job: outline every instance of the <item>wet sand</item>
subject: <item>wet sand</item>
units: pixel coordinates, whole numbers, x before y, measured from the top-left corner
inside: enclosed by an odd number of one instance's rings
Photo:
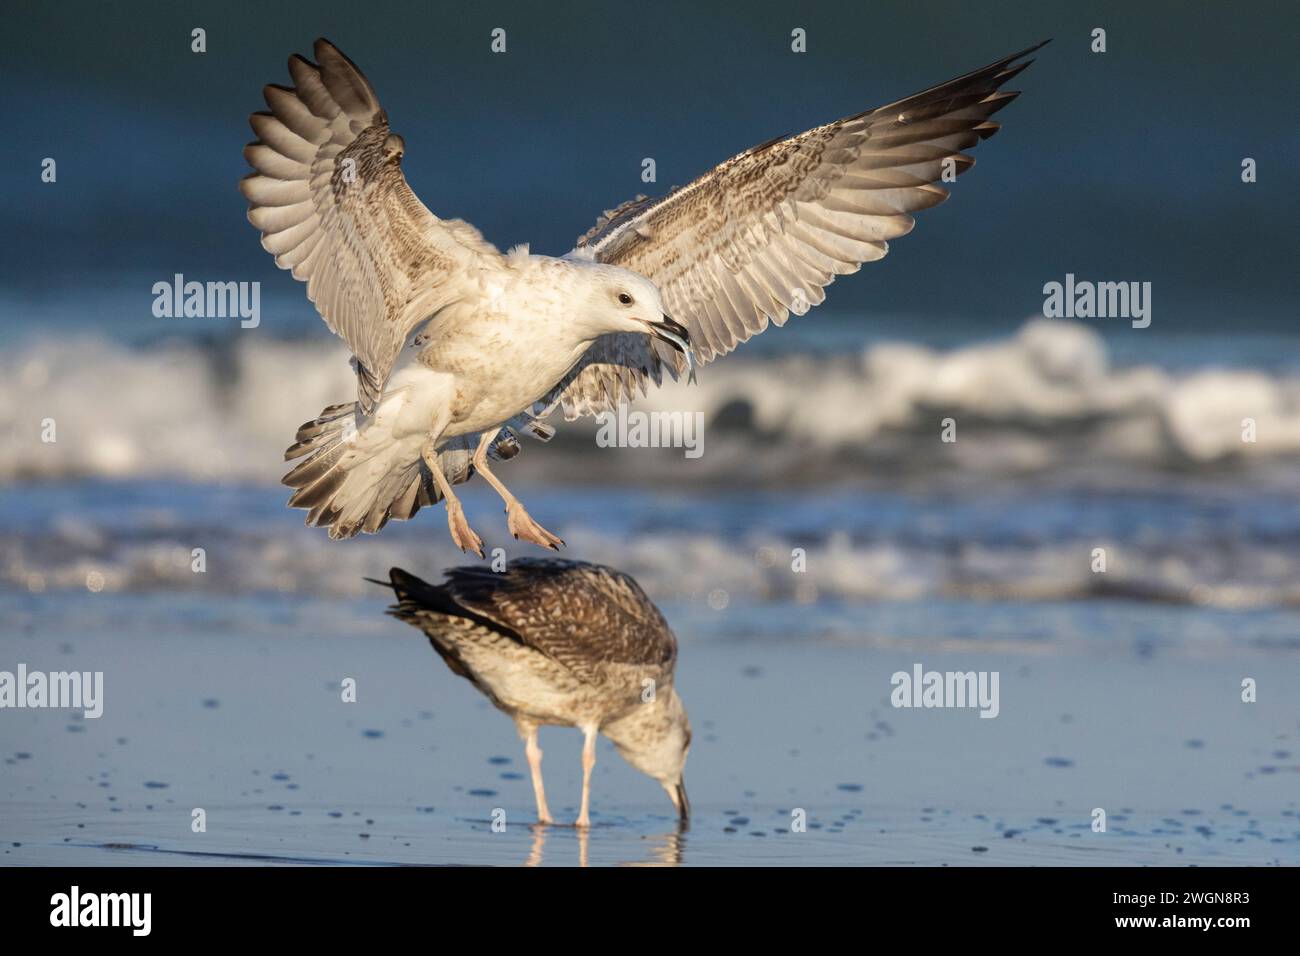
[[[595,776],[592,832],[535,827],[526,765],[511,723],[441,664],[418,633],[378,614],[383,601],[302,602],[257,615],[235,600],[188,618],[184,634],[137,628],[78,626],[76,614],[65,615],[65,633],[5,634],[0,640],[5,668],[104,670],[106,704],[99,720],[55,710],[0,711],[0,864],[291,864],[756,864],[999,865],[1300,864],[1300,742],[1296,741],[1300,663],[1293,654],[1222,647],[1177,653],[1133,653],[1122,641],[1075,653],[970,643],[896,649],[753,639],[683,640],[679,680],[695,732],[686,778],[695,813],[689,831],[679,832],[665,794],[602,741]],[[1000,671],[1000,716],[982,720],[975,710],[898,709],[889,705],[890,675],[919,661],[928,669]],[[580,735],[555,727],[541,732],[548,795],[559,820],[573,819],[580,786]],[[124,608],[123,620],[165,619],[171,610],[154,599],[148,610]],[[1241,703],[1239,685],[1246,675],[1259,681],[1259,702]],[[345,676],[357,680],[357,702],[343,703],[339,686]],[[1106,809],[1107,833],[1092,832],[1092,810]],[[190,830],[194,807],[206,811],[206,833]],[[799,809],[806,812],[807,830],[791,827]],[[494,811],[504,811],[504,831],[493,830]]]

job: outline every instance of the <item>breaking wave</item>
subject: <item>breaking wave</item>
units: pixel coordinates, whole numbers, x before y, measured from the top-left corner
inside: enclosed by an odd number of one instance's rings
[[[1194,496],[1173,496],[1156,517],[1156,499],[1054,493],[986,495],[970,500],[853,494],[813,501],[765,492],[650,500],[627,488],[577,496],[566,488],[530,487],[528,504],[569,542],[565,554],[617,566],[635,576],[656,599],[680,601],[719,611],[780,602],[824,607],[863,601],[1064,601],[1108,599],[1229,609],[1300,608],[1300,504],[1286,498],[1205,502]],[[18,485],[0,515],[0,592],[50,596],[57,593],[153,594],[215,600],[224,595],[379,596],[365,578],[383,577],[394,564],[425,575],[471,560],[451,546],[440,510],[390,527],[382,534],[335,543],[285,509],[280,491],[260,485],[228,486],[193,485],[178,493],[166,484],[87,481],[56,486]],[[510,540],[492,493],[471,489],[465,507],[491,552],[501,546],[508,558],[539,551]],[[1097,548],[1104,551],[1105,573],[1096,573]],[[797,559],[804,573],[791,573]]]
[[[562,480],[656,477],[668,466],[707,479],[771,482],[843,479],[845,472],[823,464],[863,462],[872,474],[916,473],[939,468],[977,474],[1022,473],[1106,462],[1160,469],[1286,458],[1300,454],[1300,379],[1285,373],[1236,368],[1166,369],[1153,364],[1114,365],[1099,334],[1080,324],[1040,318],[1007,339],[945,350],[905,343],[880,343],[850,354],[748,357],[742,352],[701,370],[698,386],[670,385],[637,403],[639,410],[702,411],[706,427],[703,457],[683,467],[678,456],[596,448],[591,421],[561,427],[565,455],[522,455]],[[39,340],[0,355],[0,480],[85,476],[122,479],[166,476],[197,481],[277,481],[283,453],[297,426],[326,405],[349,398],[355,388],[342,346],[331,341],[281,341],[244,336],[225,346],[181,341],[142,349],[93,337]],[[940,442],[941,421],[955,419],[957,442]],[[1245,419],[1253,421],[1254,441],[1242,441]],[[55,441],[42,433],[53,423]]]

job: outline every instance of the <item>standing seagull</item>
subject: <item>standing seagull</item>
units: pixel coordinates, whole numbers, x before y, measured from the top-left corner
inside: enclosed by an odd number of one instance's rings
[[[390,518],[409,519],[421,506],[445,499],[451,536],[460,549],[484,553],[452,488],[477,472],[502,496],[513,536],[556,550],[563,541],[534,521],[488,465],[518,453],[517,430],[547,441],[555,430],[540,420],[561,407],[567,420],[615,409],[668,374],[674,378],[822,301],[826,285],[887,254],[887,242],[912,230],[914,212],[939,204],[949,195],[942,185],[974,164],[966,151],[999,130],[992,116],[1019,94],[999,89],[1033,61],[1023,59],[1037,46],[897,102],[749,149],[661,199],[638,198],[607,212],[563,259],[530,254],[524,245],[503,255],[469,223],[435,217],[409,188],[401,169],[404,147],[365,76],[336,47],[319,38],[315,64],[295,54],[287,64],[295,87],[265,86],[269,112],[250,117],[257,138],[243,153],[255,172],[240,182],[251,220],[278,264],[303,282],[326,323],[352,349],[358,400],[328,407],[300,428],[285,460],[304,459],[282,479],[295,490],[288,504],[310,510],[306,521],[339,538],[378,531]]]
[[[575,726],[583,731],[583,787],[577,827],[589,827],[590,784],[598,732],[606,735],[632,766],[660,782],[685,823],[690,813],[682,773],[692,737],[687,714],[673,683],[677,652],[676,640],[661,614],[631,577],[606,566],[556,559],[518,559],[505,574],[474,566],[447,570],[443,585],[434,586],[394,567],[389,580],[398,602],[388,613],[421,629],[453,672],[470,680],[495,706],[511,717],[524,741],[541,824],[552,823],[545,797],[537,732],[542,725]]]

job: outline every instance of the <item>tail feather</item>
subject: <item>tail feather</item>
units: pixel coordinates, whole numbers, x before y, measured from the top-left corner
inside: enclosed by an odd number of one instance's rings
[[[333,434],[339,421],[345,419],[355,419],[355,403],[344,403],[325,407],[317,418],[300,426],[295,437],[295,443],[285,451],[285,460],[292,460],[302,456],[318,447],[322,436],[329,436]]]
[[[375,533],[392,518],[406,519],[441,497],[417,452],[398,442],[369,434],[363,444],[356,422],[357,406],[354,402],[327,406],[318,417],[299,427],[295,443],[285,451],[285,460],[303,459],[283,477],[282,483],[294,489],[288,505],[309,510],[305,521],[309,526],[328,527],[331,538],[349,538],[361,532]]]
[[[285,452],[285,461],[298,461],[281,481],[294,490],[287,504],[307,510],[307,525],[328,528],[331,538],[340,539],[381,530],[390,519],[409,520],[423,507],[439,502],[443,496],[412,439],[396,440],[371,426],[359,431],[357,403],[343,403],[325,407],[317,417],[298,428],[294,443]],[[451,485],[467,481],[474,473],[472,457],[481,436],[472,434],[449,439],[437,449],[438,467]],[[489,448],[489,458],[508,461],[520,452],[520,442],[510,427],[504,427]],[[544,441],[554,435],[554,428],[526,415],[509,423]]]
[[[297,489],[288,501],[289,507],[311,509],[327,505],[341,488],[347,474],[344,470],[336,467],[333,462],[326,462],[330,469],[316,478],[309,484],[295,485],[289,484]],[[283,480],[288,484],[289,475]],[[337,451],[330,457],[338,457]]]
[[[347,449],[347,445],[340,441],[312,455],[300,463],[284,476],[283,483],[299,489],[290,504],[294,506],[310,504],[306,497],[311,488],[335,466]]]
[[[436,499],[432,493],[436,491],[432,481],[425,478],[427,471],[426,467],[422,464],[419,476],[409,484],[405,492],[394,502],[391,512],[391,516],[400,520],[406,520],[413,516],[421,507],[432,505]]]
[[[390,571],[390,581],[370,580],[374,583],[392,588],[397,602],[388,609],[388,614],[413,625],[423,631],[434,649],[453,673],[463,677],[478,685],[473,673],[461,658],[456,641],[448,638],[455,630],[446,626],[447,621],[473,619],[473,615],[457,605],[445,586],[433,585],[394,566]]]
[[[377,454],[368,456],[363,460],[345,463],[349,469],[333,500],[342,507],[330,527],[330,536],[334,538],[349,538],[360,532],[374,533],[386,523],[390,516],[393,501],[403,493],[412,481],[422,479],[418,448],[410,460],[404,461],[398,456],[385,453],[397,447],[395,442]]]
[[[410,611],[428,607],[431,599],[438,605],[442,604],[443,589],[397,567],[390,568],[388,581],[375,580],[375,583],[392,588],[398,605],[393,611]]]
[[[426,479],[427,467],[421,462],[416,465],[414,477],[406,470],[397,471],[386,477],[375,492],[374,501],[361,529],[365,533],[377,533],[392,517],[402,521],[410,518],[421,506],[432,503],[429,497],[419,500],[421,488],[434,486],[430,476]]]
[[[330,501],[328,500],[311,508],[306,519],[306,525],[316,527],[331,526],[338,515],[338,510],[330,507]]]

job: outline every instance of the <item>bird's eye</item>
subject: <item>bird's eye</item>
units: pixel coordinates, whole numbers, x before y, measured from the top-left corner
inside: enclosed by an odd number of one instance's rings
[[[618,300],[621,304],[626,305],[632,304],[633,300],[631,295],[625,292],[623,292],[618,295]]]

